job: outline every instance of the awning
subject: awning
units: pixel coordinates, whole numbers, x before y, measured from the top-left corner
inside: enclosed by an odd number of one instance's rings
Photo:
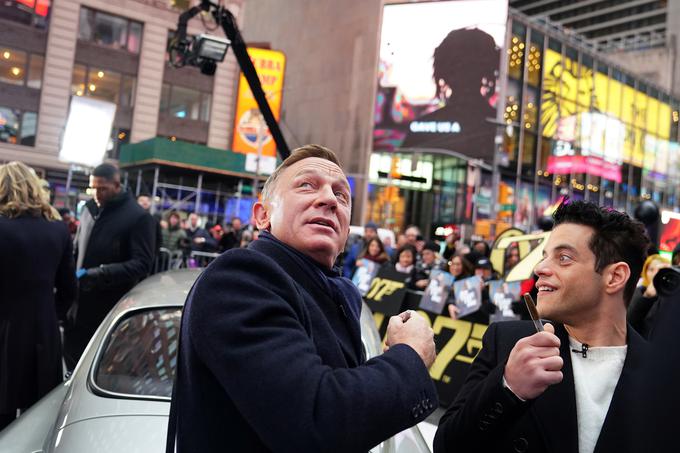
[[[253,178],[256,173],[246,171],[246,155],[234,152],[186,142],[179,140],[173,141],[161,137],[157,137],[137,143],[122,145],[119,158],[119,164],[121,168],[143,167],[151,165],[161,165],[246,178]],[[260,175],[264,180],[267,176]]]

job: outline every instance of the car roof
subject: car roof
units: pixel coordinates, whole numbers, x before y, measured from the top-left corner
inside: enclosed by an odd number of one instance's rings
[[[185,269],[169,271],[154,275],[149,277],[137,285],[116,305],[114,317],[121,313],[132,309],[156,307],[159,306],[183,306],[188,294],[197,278],[203,270],[202,268],[196,268],[194,269]]]

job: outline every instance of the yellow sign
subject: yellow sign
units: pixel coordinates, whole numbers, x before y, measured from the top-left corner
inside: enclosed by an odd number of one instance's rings
[[[243,74],[240,74],[238,96],[233,133],[232,150],[243,153],[257,153],[260,145],[262,146],[262,156],[276,157],[276,145],[265,123],[256,101]],[[278,121],[280,114],[285,66],[285,56],[281,51],[253,48],[248,48],[248,52],[257,72],[264,92],[274,116]]]
[[[557,137],[560,120],[577,115],[582,111],[601,112],[625,123],[625,135],[622,156],[624,162],[642,166],[645,159],[645,154],[656,153],[646,148],[645,144],[654,143],[657,139],[668,140],[670,136],[671,116],[672,110],[669,104],[660,101],[622,82],[609,77],[599,72],[593,73],[593,69],[584,66],[548,48],[545,54],[543,67],[544,91],[541,118],[543,126],[543,135],[548,138]],[[646,136],[652,136],[653,140],[648,140]]]

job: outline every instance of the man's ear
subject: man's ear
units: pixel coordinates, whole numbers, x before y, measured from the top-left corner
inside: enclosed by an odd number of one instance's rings
[[[627,263],[623,262],[618,262],[609,265],[605,273],[605,290],[607,294],[613,294],[619,291],[624,291],[627,282],[631,275],[630,269]]]
[[[257,228],[260,230],[269,230],[270,224],[270,216],[269,211],[263,202],[259,201],[253,205],[253,216],[255,220]]]

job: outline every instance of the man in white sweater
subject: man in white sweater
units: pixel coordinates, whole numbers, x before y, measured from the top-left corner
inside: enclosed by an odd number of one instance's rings
[[[483,345],[457,398],[442,418],[435,440],[435,453],[454,451],[505,451],[572,452],[587,453],[625,450],[626,427],[625,412],[630,410],[636,397],[631,391],[648,346],[637,333],[626,324],[626,303],[631,298],[645,258],[648,242],[643,226],[625,214],[589,203],[576,201],[562,204],[554,214],[555,226],[544,248],[542,261],[536,266],[539,314],[555,324],[545,324],[545,331],[537,333],[531,322],[509,322],[492,324],[484,336]]]

